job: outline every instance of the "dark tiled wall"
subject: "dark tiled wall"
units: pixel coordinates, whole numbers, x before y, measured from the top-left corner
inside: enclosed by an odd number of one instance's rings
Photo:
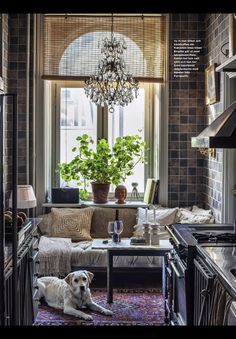
[[[170,15],[170,39],[169,90],[169,179],[168,196],[169,206],[189,206],[195,204],[201,204],[203,201],[203,164],[204,160],[202,155],[195,149],[191,147],[191,137],[196,135],[201,132],[204,127],[204,72],[205,62],[204,58],[205,18],[205,14],[179,14],[175,13]],[[199,70],[191,72],[187,78],[178,78],[174,77],[173,67],[174,63],[174,39],[201,39],[201,44],[202,48],[199,60],[197,64]]]
[[[28,133],[27,129],[27,49],[27,14],[2,14],[2,29],[4,61],[2,67],[2,73],[6,91],[18,94],[18,184],[27,184],[27,159],[26,155],[27,151],[27,136],[29,133],[30,139],[30,144],[32,145],[32,90],[32,55],[31,57],[30,68],[29,72],[30,76],[29,90],[30,94],[29,98],[29,118]],[[11,189],[12,171],[12,104],[11,99],[8,99],[5,108],[6,115],[5,124],[5,172],[6,194],[6,205],[8,200]]]
[[[2,27],[1,36],[1,57],[0,61],[1,65],[0,70],[1,68],[1,77],[3,78],[4,86],[4,93],[8,92],[8,85],[7,81],[8,77],[7,71],[8,73],[8,52],[9,48],[8,37],[8,14],[1,14],[1,29]],[[7,165],[10,163],[11,158],[7,146],[10,131],[9,130],[9,122],[10,120],[8,114],[7,105],[5,105],[4,110],[4,176],[5,190],[8,194],[9,180],[9,176],[10,166]],[[7,100],[5,97],[5,101],[7,102]]]
[[[27,23],[25,14],[9,14],[9,44],[8,85],[12,92],[17,93],[18,97],[18,181],[20,185],[26,183],[26,122],[26,84],[27,86],[26,79],[27,41]]]
[[[32,79],[33,51],[32,16],[30,22],[30,31],[29,50],[28,52],[27,29],[27,14],[9,14],[9,56],[8,85],[10,89],[18,94],[18,183],[21,184],[31,183],[32,162],[32,133],[33,129],[32,114]],[[29,157],[29,181],[28,183],[27,166],[27,155]],[[28,136],[29,138],[29,153],[27,154],[27,141]],[[27,59],[29,56],[29,69],[27,72]],[[27,103],[29,107],[29,115],[27,118]],[[29,92],[29,97],[27,97],[27,85]]]
[[[204,189],[204,200],[207,206],[213,209],[215,216],[218,221],[221,221],[221,206],[222,184],[222,150],[217,148],[216,158],[210,158],[204,161],[203,177]],[[218,65],[225,61],[226,57],[220,50],[222,45],[228,41],[228,14],[218,14],[210,14],[206,15],[206,67],[214,63]],[[218,92],[219,90],[219,100],[214,104],[206,106],[206,124],[208,124],[214,120],[223,110],[223,74],[219,72],[218,76],[220,77]],[[227,44],[223,49],[228,48]]]
[[[1,28],[2,26],[1,42],[2,46],[0,56],[1,54],[1,61],[0,59],[1,67],[1,75],[4,81],[4,90],[7,91],[7,80],[8,60],[8,14],[1,14]]]

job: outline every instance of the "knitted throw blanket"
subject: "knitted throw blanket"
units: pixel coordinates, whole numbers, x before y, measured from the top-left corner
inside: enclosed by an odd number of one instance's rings
[[[54,276],[64,276],[70,272],[71,272],[71,238],[60,238],[50,237],[41,236],[39,244],[39,275]]]

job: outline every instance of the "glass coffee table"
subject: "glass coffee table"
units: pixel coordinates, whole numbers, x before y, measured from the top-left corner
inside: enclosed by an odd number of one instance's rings
[[[114,271],[113,262],[113,257],[116,256],[163,256],[173,248],[169,241],[170,240],[160,240],[158,245],[130,245],[130,239],[121,239],[121,243],[115,243],[110,240],[104,244],[104,239],[94,239],[92,243],[92,249],[100,249],[107,250],[107,302],[112,304],[113,300],[113,275]]]

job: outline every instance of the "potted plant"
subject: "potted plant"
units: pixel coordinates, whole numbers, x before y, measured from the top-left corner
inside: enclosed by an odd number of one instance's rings
[[[127,176],[133,175],[133,170],[137,163],[144,161],[144,155],[145,143],[139,135],[131,136],[117,137],[112,149],[109,145],[106,139],[100,139],[97,144],[95,152],[92,148],[93,140],[86,134],[81,135],[76,138],[78,142],[78,147],[75,147],[71,150],[75,153],[75,157],[68,163],[59,164],[60,177],[67,182],[73,180],[77,181],[77,185],[83,187],[80,191],[80,197],[85,200],[89,195],[86,188],[89,184],[89,181],[92,185],[93,199],[94,203],[106,203],[110,185],[112,183],[117,185],[124,181]],[[104,186],[104,191],[101,190]]]

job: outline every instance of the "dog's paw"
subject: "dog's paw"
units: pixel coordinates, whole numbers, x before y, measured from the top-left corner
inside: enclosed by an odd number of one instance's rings
[[[111,315],[109,316],[113,315],[113,311],[109,310],[105,310],[104,313],[106,315]]]
[[[83,319],[87,321],[92,321],[93,319],[93,317],[89,315],[85,315],[84,317],[83,315]]]

